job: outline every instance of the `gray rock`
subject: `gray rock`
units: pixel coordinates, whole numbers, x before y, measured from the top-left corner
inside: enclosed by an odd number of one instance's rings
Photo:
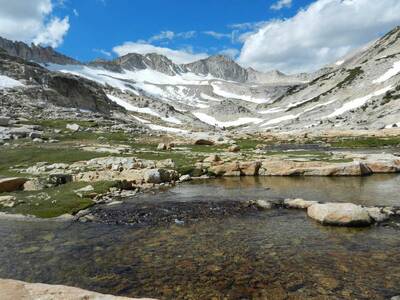
[[[289,208],[298,209],[306,209],[311,206],[318,203],[317,201],[311,201],[298,198],[296,199],[285,199],[283,204]]]
[[[49,182],[54,185],[59,186],[57,185],[62,185],[67,183],[72,182],[73,178],[71,174],[50,174],[49,177]]]
[[[377,207],[369,207],[371,208],[366,208],[367,211],[370,216],[374,221],[379,223],[384,221],[388,219],[389,218],[388,214],[382,212],[382,209]]]
[[[0,126],[9,126],[10,122],[11,119],[7,117],[4,117],[0,116]]]
[[[0,196],[0,206],[7,207],[7,208],[11,208],[15,206],[16,202],[16,197],[12,196]]]
[[[186,182],[192,180],[191,176],[187,174],[186,175],[182,175],[179,179],[180,182]]]
[[[324,225],[343,226],[367,226],[371,224],[372,220],[367,210],[360,206],[350,203],[327,203],[323,204],[315,204],[310,206],[307,210],[308,216],[318,221]]]
[[[80,130],[80,126],[77,124],[68,124],[66,125],[66,129],[67,129],[71,131],[76,132]]]

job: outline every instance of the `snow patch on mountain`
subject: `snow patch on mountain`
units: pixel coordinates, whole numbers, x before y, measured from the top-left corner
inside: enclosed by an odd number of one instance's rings
[[[263,121],[263,119],[255,118],[247,118],[249,117],[243,118],[238,118],[237,120],[233,121],[220,121],[213,117],[204,113],[198,112],[191,113],[195,116],[201,121],[205,123],[213,126],[224,127],[228,128],[231,127],[236,127],[251,123],[256,124],[257,124]]]
[[[0,89],[13,88],[18,87],[20,87],[25,86],[22,83],[14,79],[4,75],[0,75]]]
[[[372,82],[375,84],[384,82],[388,80],[394,76],[400,73],[400,61],[396,62],[395,62],[392,68],[387,71],[387,72],[377,79]]]
[[[240,95],[230,92],[223,90],[218,82],[215,82],[211,84],[214,94],[229,99],[236,99],[250,102],[258,104],[261,104],[266,103],[270,101],[270,99],[265,99],[255,98],[251,96],[247,95]]]
[[[343,114],[346,112],[350,111],[350,110],[358,108],[362,106],[368,101],[372,98],[384,94],[388,91],[394,88],[392,87],[394,86],[389,86],[363,97],[355,99],[351,101],[347,102],[341,107],[337,109],[332,113],[329,115],[325,117],[322,118],[328,118],[335,117]]]

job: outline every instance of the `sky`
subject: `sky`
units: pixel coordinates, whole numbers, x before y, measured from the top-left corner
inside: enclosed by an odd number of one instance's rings
[[[98,58],[111,59],[132,52],[145,54],[153,52],[165,55],[177,63],[188,63],[211,55],[220,54],[229,56],[245,67],[252,67],[262,72],[277,69],[287,73],[307,72],[316,70],[324,65],[335,62],[345,55],[378,38],[400,23],[400,0],[216,0],[12,0],[0,0],[0,36],[11,39],[53,47],[65,54],[81,61],[88,61]]]

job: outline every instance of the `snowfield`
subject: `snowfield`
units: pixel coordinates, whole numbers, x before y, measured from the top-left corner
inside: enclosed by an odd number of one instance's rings
[[[13,88],[18,87],[20,87],[25,86],[22,83],[14,79],[4,75],[0,75],[0,89]]]
[[[213,117],[204,113],[198,112],[193,112],[192,114],[197,118],[204,123],[214,126],[230,128],[228,127],[236,127],[251,123],[256,124],[260,123],[264,120],[263,119],[255,118],[240,118],[234,121],[220,121]]]
[[[211,84],[214,94],[215,94],[222,97],[230,99],[236,99],[254,103],[259,104],[261,104],[266,103],[270,101],[270,99],[262,99],[256,98],[246,95],[240,95],[236,94],[226,91],[221,88],[219,83],[216,82]]]
[[[372,82],[375,84],[384,82],[388,80],[394,76],[400,73],[400,61],[394,63],[393,67],[380,77]]]
[[[363,97],[355,99],[346,103],[341,107],[335,110],[334,112],[327,116],[323,117],[323,119],[334,117],[344,114],[346,112],[350,111],[350,110],[358,108],[362,106],[368,101],[372,98],[384,94],[388,91],[394,88],[392,87],[394,86],[389,86],[387,87],[382,89]]]

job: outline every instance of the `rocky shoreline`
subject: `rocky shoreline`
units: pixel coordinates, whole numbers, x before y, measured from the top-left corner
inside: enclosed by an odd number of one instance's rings
[[[78,288],[59,285],[53,285],[38,283],[29,283],[21,281],[8,279],[0,279],[1,300],[16,300],[20,299],[27,300],[69,300],[88,300],[90,299],[97,300],[153,300],[149,298],[133,298],[113,296],[89,291]]]

